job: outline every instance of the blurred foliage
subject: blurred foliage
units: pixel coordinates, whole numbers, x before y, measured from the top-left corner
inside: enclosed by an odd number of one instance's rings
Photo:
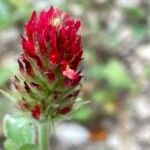
[[[110,89],[111,88],[120,90],[123,89],[128,89],[130,90],[132,88],[133,82],[129,76],[124,68],[124,66],[118,61],[114,60],[110,60],[108,64],[104,64],[96,65],[89,69],[89,72],[91,72],[91,76],[96,79],[101,80],[103,80],[107,82]]]
[[[0,65],[0,89],[3,89],[5,91],[4,89],[6,89],[6,91],[10,90],[9,83],[10,83],[10,79],[14,74],[18,68],[18,67],[17,63],[11,63],[13,62],[8,63],[7,61],[7,65],[6,65],[2,67]],[[0,93],[0,119],[1,121],[4,116],[8,111],[8,109],[11,107],[9,107],[11,103],[10,99],[9,99]],[[0,135],[2,132],[3,131],[0,131]]]
[[[0,29],[12,26],[13,25],[18,23],[18,24],[23,21],[27,19],[29,16],[32,10],[32,6],[28,1],[22,0],[0,0]]]
[[[6,83],[10,78],[12,75],[12,71],[11,73],[10,69],[6,68],[0,68],[0,87]]]
[[[147,24],[147,16],[148,10],[141,6],[142,7],[138,6],[134,6],[136,7],[124,7],[124,11],[126,15],[128,22],[131,24],[131,28],[135,37],[138,38],[143,39],[141,38],[145,38],[143,37],[149,33],[147,32],[149,28]]]
[[[50,5],[61,8],[64,8],[66,6],[67,0],[52,0],[48,2],[49,4]]]
[[[92,112],[92,111],[90,107],[88,106],[83,106],[85,107],[81,107],[73,112],[72,117],[74,119],[83,123],[84,122],[86,122],[92,115],[91,116]]]
[[[140,7],[136,6],[138,7],[125,7],[124,10],[129,18],[131,19],[129,20],[135,23],[144,23],[142,21],[145,19],[147,14],[146,15],[146,10],[144,8]]]
[[[144,74],[147,78],[150,78],[150,65],[146,66],[145,65]]]

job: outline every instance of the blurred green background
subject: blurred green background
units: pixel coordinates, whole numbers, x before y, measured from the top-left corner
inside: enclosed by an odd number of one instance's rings
[[[18,68],[16,61],[17,56],[21,52],[20,39],[20,34],[24,33],[23,28],[24,24],[28,19],[34,9],[38,11],[49,8],[50,4],[64,9],[72,14],[76,18],[81,19],[82,23],[81,33],[83,34],[84,56],[84,60],[83,65],[85,78],[83,82],[83,87],[81,93],[83,100],[89,102],[88,104],[73,113],[71,122],[74,122],[86,128],[90,134],[90,140],[93,142],[97,141],[107,146],[103,149],[109,150],[108,145],[116,150],[118,145],[113,143],[113,138],[114,133],[123,135],[123,138],[127,139],[132,136],[135,140],[131,143],[127,141],[131,150],[137,144],[139,148],[141,147],[139,138],[141,136],[142,132],[137,135],[133,132],[136,127],[143,129],[149,122],[140,127],[136,125],[138,124],[137,120],[142,122],[143,117],[144,115],[144,121],[150,119],[150,110],[145,112],[145,111],[150,104],[149,100],[150,80],[150,2],[146,0],[67,0],[0,0],[0,71],[0,88],[6,90],[6,91],[10,89],[9,79],[15,72]],[[2,127],[2,120],[5,114],[12,111],[11,108],[12,104],[8,99],[0,95],[0,133],[3,138]],[[150,149],[148,142],[143,146],[145,147],[141,150],[146,150]],[[122,148],[117,150],[123,150],[123,144],[120,144]],[[145,142],[150,135],[146,135]],[[96,150],[96,148],[92,148],[91,150]],[[111,137],[110,142],[108,139]],[[145,134],[148,131],[144,131]]]

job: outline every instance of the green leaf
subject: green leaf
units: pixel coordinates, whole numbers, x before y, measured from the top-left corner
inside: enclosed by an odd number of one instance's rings
[[[30,144],[26,144],[22,146],[19,150],[38,150],[36,145]]]
[[[9,116],[11,115],[6,115],[4,119],[4,131],[7,138],[9,139],[18,146],[19,149],[22,145],[29,143],[27,144],[33,144],[33,142],[35,139],[35,134],[33,126],[31,125],[28,119],[24,117],[16,118]]]
[[[7,139],[4,144],[5,150],[17,150],[17,146],[11,139]]]

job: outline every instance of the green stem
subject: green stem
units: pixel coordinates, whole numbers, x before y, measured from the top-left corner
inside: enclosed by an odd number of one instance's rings
[[[50,127],[49,129],[49,123],[47,122],[40,122],[39,125],[39,150],[50,150],[50,146],[49,135],[49,131]]]

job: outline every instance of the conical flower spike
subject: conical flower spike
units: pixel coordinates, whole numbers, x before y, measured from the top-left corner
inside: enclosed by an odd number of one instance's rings
[[[51,7],[48,11],[43,11],[38,14],[34,11],[30,19],[25,26],[25,35],[21,36],[21,38],[23,53],[19,56],[18,61],[20,73],[16,75],[12,82],[14,91],[16,95],[17,101],[17,106],[23,111],[30,112],[32,117],[38,120],[56,117],[60,115],[64,115],[70,112],[74,106],[75,100],[79,93],[80,89],[79,85],[82,78],[81,71],[80,63],[83,58],[82,57],[83,53],[81,37],[78,32],[81,24],[79,20],[74,20],[70,15],[56,8]]]

